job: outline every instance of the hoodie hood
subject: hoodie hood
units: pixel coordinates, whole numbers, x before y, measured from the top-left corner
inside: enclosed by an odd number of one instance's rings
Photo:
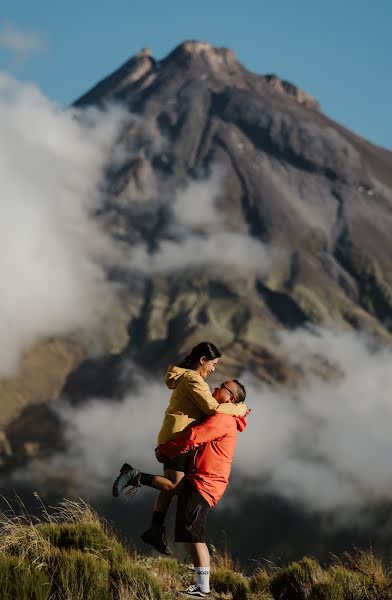
[[[174,365],[170,365],[164,378],[164,382],[166,386],[170,389],[174,389],[178,386],[179,381],[186,371],[189,371],[189,369],[182,368]]]
[[[241,432],[245,429],[247,424],[246,422],[246,418],[244,417],[239,417],[235,416],[234,418],[235,418],[237,426],[237,430],[240,432]]]

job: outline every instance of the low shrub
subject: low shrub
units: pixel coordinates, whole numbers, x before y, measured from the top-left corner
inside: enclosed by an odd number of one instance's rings
[[[287,567],[279,571],[271,577],[270,584],[270,590],[273,597],[277,600],[285,599],[283,600],[307,600],[313,585],[323,579],[323,572],[317,561],[309,557],[305,557],[301,561],[292,563]]]
[[[243,575],[224,568],[219,568],[211,573],[211,585],[217,593],[231,593],[234,600],[246,600],[249,591],[249,586],[247,581]]]

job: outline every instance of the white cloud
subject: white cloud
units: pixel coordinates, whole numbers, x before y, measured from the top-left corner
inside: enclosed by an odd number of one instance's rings
[[[280,251],[266,246],[255,239],[240,233],[230,232],[218,232],[211,235],[189,235],[184,239],[176,241],[165,240],[160,243],[158,250],[152,253],[147,252],[145,246],[140,245],[133,248],[130,268],[148,275],[168,273],[175,271],[199,270],[217,274],[223,277],[239,270],[248,274],[266,275],[282,256]]]
[[[2,281],[2,292],[0,296],[0,372],[6,372],[14,368],[23,349],[41,336],[61,334],[95,325],[104,306],[109,300],[111,292],[105,281],[104,265],[114,259],[117,251],[99,227],[92,214],[102,203],[103,171],[108,159],[110,149],[128,116],[117,107],[104,112],[68,110],[64,111],[46,99],[35,86],[23,85],[0,73],[0,177],[2,182],[0,234],[0,270]]]
[[[341,517],[353,515],[360,509],[376,502],[392,499],[392,476],[390,470],[390,457],[392,452],[390,391],[392,384],[391,351],[386,349],[371,350],[359,335],[319,330],[316,337],[312,332],[291,333],[286,348],[298,353],[305,373],[315,353],[327,360],[337,362],[342,374],[341,379],[327,382],[310,376],[301,388],[294,390],[276,390],[258,385],[246,374],[240,378],[247,386],[247,401],[252,410],[246,430],[239,436],[232,477],[233,492],[224,497],[222,505],[236,502],[236,488],[260,495],[272,492],[310,511],[330,511]],[[161,467],[155,462],[153,451],[170,392],[159,382],[139,377],[139,388],[129,394],[121,401],[92,400],[85,405],[76,407],[62,402],[58,410],[65,424],[68,452],[40,465],[34,472],[42,471],[44,478],[61,470],[68,471],[84,492],[86,488],[106,495],[122,462],[126,461],[145,471],[161,472]],[[110,421],[110,435],[101,435]]]
[[[216,204],[218,197],[222,194],[224,173],[220,165],[215,165],[210,176],[206,179],[190,181],[186,187],[178,192],[171,207],[172,211],[171,233],[174,239],[162,239],[153,253],[143,244],[132,246],[129,268],[147,276],[178,271],[199,270],[224,277],[226,273],[230,276],[235,272],[265,276],[283,258],[283,250],[266,245],[247,233],[229,228],[225,220],[224,211],[219,209]]]
[[[282,337],[282,344],[286,351],[303,370],[306,377],[305,383],[299,390],[282,390],[260,389],[250,382],[249,389],[249,401],[254,407],[246,437],[241,435],[238,459],[240,472],[248,476],[257,475],[264,478],[265,488],[300,504],[311,510],[351,509],[392,498],[392,478],[389,458],[392,451],[392,439],[390,435],[390,421],[392,417],[392,406],[390,402],[390,391],[392,383],[391,349],[373,348],[371,342],[358,334],[319,330],[312,332],[285,333]],[[310,375],[316,357],[338,366],[341,375],[332,381],[325,381]]]
[[[0,31],[0,47],[9,52],[16,59],[20,62],[24,62],[35,54],[45,51],[47,48],[47,43],[45,37],[41,34],[34,32],[23,31],[17,28],[12,23],[8,23],[3,25]]]

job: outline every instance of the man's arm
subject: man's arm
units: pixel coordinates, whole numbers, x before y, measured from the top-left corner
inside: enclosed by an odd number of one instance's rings
[[[243,403],[236,404],[228,403],[219,404],[212,395],[209,387],[204,380],[200,381],[200,379],[195,376],[188,379],[192,389],[192,398],[197,406],[207,415],[212,415],[216,413],[225,414],[233,416],[245,416],[247,412],[247,406]]]
[[[166,456],[173,457],[191,450],[201,445],[223,437],[229,434],[237,426],[231,416],[215,414],[205,419],[201,424],[184,431],[177,437],[159,446],[159,451]]]

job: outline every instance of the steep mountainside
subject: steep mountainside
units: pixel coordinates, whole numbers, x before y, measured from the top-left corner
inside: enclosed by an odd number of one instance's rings
[[[121,395],[125,381],[117,377],[119,366],[129,358],[156,372],[202,339],[211,339],[224,350],[221,374],[238,374],[245,363],[259,379],[273,384],[295,382],[300,375],[280,349],[277,332],[311,323],[368,331],[390,344],[392,317],[392,154],[365,141],[324,115],[315,99],[293,85],[273,75],[261,76],[247,71],[227,49],[191,41],[182,44],[163,60],[157,62],[146,48],[76,101],[75,106],[105,105],[109,101],[121,102],[138,117],[118,141],[125,152],[122,165],[108,174],[110,199],[100,217],[107,230],[121,243],[130,263],[127,271],[121,266],[109,276],[122,285],[121,300],[129,313],[129,341],[117,355],[81,362],[68,378],[65,391],[76,400],[91,396]],[[41,382],[38,389],[23,389],[24,397],[3,427],[9,429],[22,408],[36,402],[43,404],[60,393],[65,378],[82,352],[74,349],[54,383]],[[184,225],[177,202],[183,197],[182,213],[191,208],[197,214],[202,183],[211,186],[217,209],[210,220],[207,214]],[[18,394],[18,379],[2,385],[8,396]],[[195,193],[189,194],[189,186],[195,184]],[[170,261],[163,252],[171,250]],[[200,203],[200,213],[207,209]]]
[[[164,364],[169,355],[180,354],[197,339],[214,337],[228,352],[227,361],[239,368],[235,355],[250,362],[260,377],[269,381],[283,381],[291,376],[286,358],[278,356],[275,334],[280,328],[292,328],[308,322],[369,330],[387,341],[391,341],[392,287],[391,265],[392,247],[392,177],[392,154],[363,140],[322,114],[316,101],[296,87],[273,76],[261,76],[248,72],[229,50],[197,42],[185,42],[160,63],[145,49],[76,102],[77,106],[102,103],[110,99],[120,100],[146,120],[151,136],[134,144],[134,131],[124,132],[134,150],[132,158],[119,172],[112,174],[113,199],[105,215],[114,233],[131,245],[143,239],[153,254],[165,240],[174,240],[172,200],[192,179],[206,178],[218,164],[223,173],[217,201],[224,231],[245,235],[281,252],[281,258],[262,275],[255,267],[242,274],[239,268],[223,269],[218,275],[210,269],[190,272],[155,273],[144,290],[140,310],[130,321],[131,343],[137,359],[149,364]],[[151,174],[157,178],[159,188],[151,194]],[[199,225],[199,231],[209,234],[207,225]]]

